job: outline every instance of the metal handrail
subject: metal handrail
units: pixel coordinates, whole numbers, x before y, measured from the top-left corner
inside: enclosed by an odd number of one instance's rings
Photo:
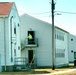
[[[28,58],[22,57],[19,57],[15,58],[14,64],[17,65],[26,65],[28,62]]]
[[[30,44],[27,42],[29,42],[27,38],[23,41],[22,41],[21,45],[21,49],[22,49],[26,46],[24,45],[37,45],[38,47],[38,38],[33,41],[34,42]]]

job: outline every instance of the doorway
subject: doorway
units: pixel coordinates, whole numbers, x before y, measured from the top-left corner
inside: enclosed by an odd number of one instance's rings
[[[31,63],[35,62],[31,60],[33,60],[33,50],[28,50],[28,62],[30,63],[33,62]]]
[[[28,31],[28,36],[30,36],[31,34],[32,39],[29,39],[28,37],[28,44],[35,44],[35,35],[34,31]]]
[[[74,59],[76,59],[76,52],[74,52]]]

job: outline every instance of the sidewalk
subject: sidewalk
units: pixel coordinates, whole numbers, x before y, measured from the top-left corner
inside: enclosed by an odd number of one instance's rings
[[[64,75],[62,74],[66,75],[70,74],[71,75],[76,75],[76,69],[70,69],[68,70],[60,71],[52,73],[50,74],[53,75],[61,75],[59,74]]]

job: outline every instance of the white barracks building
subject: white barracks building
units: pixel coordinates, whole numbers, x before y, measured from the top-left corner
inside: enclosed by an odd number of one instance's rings
[[[4,71],[8,70],[6,71],[11,70],[9,71],[13,70],[14,63],[14,59],[17,57],[20,57],[20,50],[21,52],[20,48],[21,50],[20,43],[20,23],[19,16],[17,11],[16,6],[14,2],[0,2],[0,71],[3,70],[3,71],[6,70]]]
[[[33,65],[34,63],[36,67],[51,67],[52,65],[52,25],[48,23],[35,18],[29,15],[25,14],[21,16],[20,15],[21,25],[21,41],[22,47],[21,45],[22,49],[21,52],[21,56],[26,58],[27,60],[27,64],[33,63]],[[60,66],[64,66],[69,64],[68,53],[68,36],[69,36],[68,32],[60,28],[56,27],[55,28],[55,43],[56,41],[55,48],[55,57],[54,55],[55,60],[54,58],[55,63],[54,63],[56,67]],[[33,38],[34,39],[30,40],[28,38],[29,34],[31,34]]]

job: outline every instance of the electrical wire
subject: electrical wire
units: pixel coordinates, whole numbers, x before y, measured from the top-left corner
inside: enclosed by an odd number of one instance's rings
[[[72,12],[60,11],[56,11],[53,13],[60,13],[71,14],[76,14],[76,12]],[[47,11],[47,12],[38,13],[34,13],[28,12],[27,13],[36,15],[40,15],[44,14],[51,13],[51,11]],[[19,11],[17,12],[22,12],[22,13],[26,11],[17,10]],[[4,3],[4,5],[8,7],[9,9],[10,7]],[[11,8],[16,11],[18,11],[14,8]]]
[[[54,11],[57,12],[61,13],[72,14],[76,14],[75,12],[71,12],[59,11]]]
[[[28,13],[36,15],[35,14],[37,15],[44,14],[50,13],[50,11],[46,11],[48,12],[36,13],[32,13],[28,12]]]
[[[52,11],[48,11],[46,12],[38,13],[34,13],[28,12],[26,13],[37,15],[46,14],[51,12]],[[26,11],[24,11],[18,10],[18,11],[23,13],[24,12]],[[4,5],[8,7],[9,9],[10,7],[4,3]],[[11,8],[16,11],[17,11],[15,8]]]
[[[57,22],[59,26],[60,25],[59,27],[62,28],[64,31],[66,28],[64,26],[60,24],[61,23],[54,18],[55,22]],[[61,27],[60,26],[61,26]]]

